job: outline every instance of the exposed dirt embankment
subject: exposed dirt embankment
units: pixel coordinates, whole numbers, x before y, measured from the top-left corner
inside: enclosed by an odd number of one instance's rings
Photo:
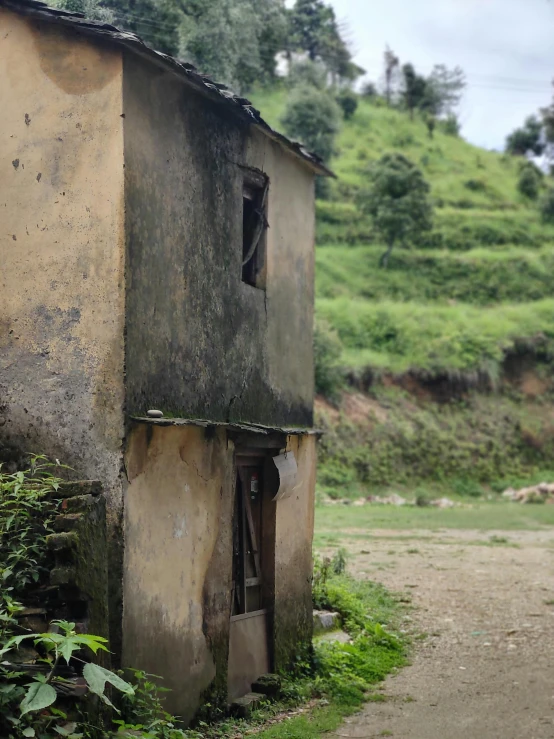
[[[327,431],[321,443],[319,483],[324,492],[356,493],[365,488],[436,486],[460,494],[478,495],[490,489],[500,493],[505,487],[522,485],[550,472],[554,481],[554,385],[546,369],[534,367],[524,357],[519,363],[514,360],[506,366],[503,378],[493,387],[483,390],[472,387],[466,378],[426,378],[412,373],[397,377],[387,375],[371,382],[365,391],[355,387],[343,393],[335,405],[322,397],[316,399],[316,422]]]

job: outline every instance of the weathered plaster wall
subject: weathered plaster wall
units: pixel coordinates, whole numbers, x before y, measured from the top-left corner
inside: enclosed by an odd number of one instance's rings
[[[128,271],[127,375],[129,411],[140,414],[152,406],[173,414],[223,420],[241,420],[271,424],[311,424],[313,399],[312,329],[313,278],[313,176],[307,168],[276,145],[184,85],[178,78],[134,57],[124,57],[125,152]],[[259,290],[241,282],[242,232],[242,164],[261,168],[270,176],[267,291]]]
[[[296,455],[298,467],[298,478],[302,483],[290,498],[279,501],[276,506],[275,598],[274,624],[275,670],[287,669],[302,648],[309,649],[312,635],[312,543],[314,527],[314,511],[316,456],[316,436],[291,437],[288,448]]]
[[[73,31],[45,23],[38,23],[0,8],[0,101],[1,107],[0,200],[0,447],[49,454],[74,467],[80,477],[102,479],[109,503],[116,504],[121,496],[119,478],[123,429],[124,297],[123,137],[121,112],[122,80],[122,54],[89,42]]]
[[[226,687],[232,568],[232,512],[234,499],[233,446],[227,443],[224,430],[211,435],[196,427],[166,428],[137,425],[131,432],[126,459],[129,484],[126,496],[126,537],[124,591],[124,663],[164,677],[164,685],[173,691],[167,695],[167,707],[188,721],[198,708],[202,694],[209,688],[225,699]]]

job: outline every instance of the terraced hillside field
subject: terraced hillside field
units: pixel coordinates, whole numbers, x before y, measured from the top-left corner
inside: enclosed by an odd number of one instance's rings
[[[323,489],[424,484],[463,488],[469,480],[483,485],[500,478],[532,476],[553,465],[554,416],[551,403],[551,362],[554,355],[554,228],[541,222],[537,203],[518,193],[517,182],[521,160],[500,153],[485,151],[439,129],[431,140],[423,120],[410,120],[407,114],[361,99],[353,119],[344,122],[331,165],[339,178],[331,184],[329,198],[317,203],[317,320],[333,335],[340,354],[337,360],[349,381],[343,401],[319,402],[320,420],[330,431],[323,448],[320,482]],[[434,229],[417,248],[395,249],[387,270],[378,268],[378,259],[385,249],[373,232],[371,220],[359,211],[356,200],[371,161],[390,151],[401,152],[421,168],[430,185],[435,205]],[[286,101],[286,89],[257,92],[253,100],[272,124],[278,126]]]

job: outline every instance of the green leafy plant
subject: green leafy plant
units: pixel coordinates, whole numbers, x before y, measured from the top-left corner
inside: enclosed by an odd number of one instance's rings
[[[106,639],[93,635],[76,633],[74,623],[59,620],[52,623],[60,631],[37,634],[22,634],[13,636],[6,641],[0,650],[0,657],[3,661],[0,670],[0,693],[11,696],[7,709],[15,702],[19,703],[19,716],[14,712],[7,712],[7,718],[15,730],[20,729],[21,736],[30,737],[42,735],[33,733],[38,727],[45,730],[50,729],[61,735],[67,730],[59,722],[60,711],[44,711],[53,706],[57,699],[56,687],[63,686],[67,681],[57,673],[62,659],[68,666],[71,660],[76,660],[84,664],[82,673],[90,692],[98,696],[107,704],[114,707],[105,693],[106,684],[108,683],[125,694],[131,695],[135,692],[132,686],[115,673],[97,664],[86,661],[76,656],[84,650],[89,650],[96,654],[101,650],[107,652]],[[30,681],[25,683],[23,693],[19,683],[24,679],[25,671],[17,671],[17,666],[11,664],[10,658],[17,659],[17,651],[27,642],[31,642],[40,657],[40,663],[46,667],[45,673],[33,674]]]
[[[27,470],[11,474],[3,472],[0,465],[0,581],[2,585],[2,593],[11,593],[17,598],[31,585],[38,582],[46,570],[46,536],[52,532],[51,526],[57,507],[56,495],[61,481],[52,471],[58,468],[43,457],[37,456],[32,458],[30,466]]]
[[[183,739],[191,736],[190,732],[186,732],[177,727],[175,718],[164,709],[161,701],[163,693],[170,692],[156,682],[162,679],[158,676],[152,675],[140,670],[130,670],[133,676],[134,692],[124,694],[121,709],[122,717],[113,722],[118,726],[118,735],[127,736],[136,736],[136,733],[129,733],[140,731],[143,739]]]
[[[343,112],[344,119],[349,120],[353,117],[358,107],[358,96],[355,92],[348,88],[343,88],[337,95],[336,99]]]

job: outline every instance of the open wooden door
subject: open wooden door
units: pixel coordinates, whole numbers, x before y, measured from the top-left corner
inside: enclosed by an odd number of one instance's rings
[[[272,505],[271,500],[264,497],[264,458],[259,456],[237,456],[237,484],[233,525],[233,574],[228,677],[228,698],[232,700],[251,691],[251,683],[261,675],[270,671],[270,648],[268,634],[268,620],[270,603],[267,603],[267,590],[264,586],[264,573],[274,555],[272,544],[264,536],[264,524],[268,511],[263,508]]]

